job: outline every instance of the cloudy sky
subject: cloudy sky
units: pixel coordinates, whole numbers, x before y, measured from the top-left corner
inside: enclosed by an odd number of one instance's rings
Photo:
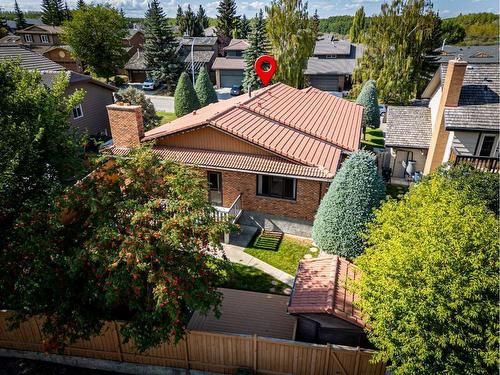
[[[313,13],[316,8],[321,18],[336,15],[353,14],[357,8],[363,5],[367,14],[373,14],[378,13],[382,0],[352,0],[348,1],[340,0],[309,0],[309,8]],[[460,13],[480,12],[484,11],[498,13],[499,11],[499,4],[498,0],[434,0],[434,8],[438,10],[440,14],[443,18],[454,16]],[[166,12],[169,17],[174,17],[178,3],[185,8],[189,4],[196,9],[200,3],[206,8],[209,16],[215,17],[218,1],[208,0],[160,0]],[[128,16],[133,16],[142,17],[146,8],[148,0],[107,0],[112,4],[123,9]],[[270,3],[270,0],[237,0],[238,14],[245,14],[249,17],[254,16],[257,11]],[[40,6],[41,0],[18,0],[20,7],[24,10],[38,10]],[[14,0],[1,0],[3,10],[12,10],[14,6]],[[77,0],[67,0],[70,7],[75,5]]]

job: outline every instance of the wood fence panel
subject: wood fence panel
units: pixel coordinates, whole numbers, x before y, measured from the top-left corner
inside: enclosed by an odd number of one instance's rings
[[[21,323],[19,328],[14,330],[9,330],[10,323],[8,319],[12,317],[14,313],[8,312],[2,312],[0,314],[0,346],[7,348],[21,350],[37,351],[39,352],[43,351],[42,339],[39,328],[35,319],[29,319],[28,321]]]
[[[382,362],[374,363],[370,363],[372,356],[370,353],[361,352],[359,366],[359,370],[358,374],[363,375],[385,375],[385,364]]]
[[[117,339],[114,323],[112,322],[105,322],[103,327],[99,335],[91,337],[89,340],[80,340],[66,347],[65,354],[74,356],[89,357],[99,359],[105,359],[119,361],[121,360],[119,345]]]

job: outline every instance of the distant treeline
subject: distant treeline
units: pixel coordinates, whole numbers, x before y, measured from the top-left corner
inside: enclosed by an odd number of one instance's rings
[[[481,45],[498,43],[499,39],[498,35],[499,25],[499,15],[492,13],[485,13],[476,13],[461,15],[446,19],[447,23],[451,21],[463,27],[466,33],[465,40],[459,44],[468,45]],[[342,37],[348,35],[352,24],[353,16],[345,15],[340,16],[334,16],[320,20],[320,31],[323,33],[332,33]],[[366,17],[367,24],[369,24],[371,17]]]

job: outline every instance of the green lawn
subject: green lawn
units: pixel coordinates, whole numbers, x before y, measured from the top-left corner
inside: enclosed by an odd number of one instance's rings
[[[245,250],[245,252],[275,267],[292,275],[295,275],[299,260],[303,259],[305,254],[310,254],[314,257],[318,256],[318,252],[314,253],[310,253],[311,244],[309,241],[301,240],[291,237],[285,235],[282,240],[277,249],[264,249],[258,247],[259,242],[259,236],[256,236]]]
[[[176,119],[176,117],[175,113],[174,113],[158,111],[156,113],[160,118],[160,124],[163,124],[171,121],[175,119]]]
[[[382,130],[378,128],[377,129],[367,128],[365,134],[365,139],[361,141],[361,144],[366,147],[364,148],[371,149],[375,147],[384,147],[384,138]]]

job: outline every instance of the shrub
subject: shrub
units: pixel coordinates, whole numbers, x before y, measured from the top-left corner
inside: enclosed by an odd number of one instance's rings
[[[498,244],[498,221],[493,213],[484,207],[481,201],[473,198],[467,191],[457,189],[459,184],[444,176],[435,175],[411,188],[401,201],[390,200],[377,211],[374,221],[369,225],[366,252],[355,260],[364,275],[356,286],[360,299],[359,305],[363,312],[365,321],[371,328],[369,339],[378,349],[376,359],[391,362],[395,374],[496,374],[498,361]]]
[[[198,76],[196,80],[195,89],[197,97],[199,101],[201,108],[209,104],[218,102],[218,98],[212,83],[206,70],[205,67],[202,67],[199,72]]]
[[[176,116],[179,117],[183,116],[195,110],[200,108],[200,103],[198,99],[195,91],[192,85],[191,80],[189,76],[186,72],[183,72],[180,77],[175,91],[174,98],[175,104],[174,102],[175,112]]]
[[[362,253],[364,244],[361,233],[373,216],[373,209],[379,206],[380,202],[385,196],[385,186],[377,171],[374,156],[370,153],[363,150],[352,155],[346,160],[334,179],[328,191],[323,198],[316,215],[313,227],[313,239],[322,250],[349,258],[355,257]]]
[[[363,114],[363,119],[362,123],[364,128],[368,127],[373,128],[378,128],[380,125],[380,111],[378,102],[376,85],[374,80],[369,80],[364,84],[362,89],[356,100],[356,103],[363,105],[364,109]]]
[[[136,89],[132,87],[130,87],[119,91],[115,94],[116,100],[128,103],[132,105],[140,105],[142,108],[142,112],[144,124],[144,127],[146,131],[158,126],[160,123],[160,118],[161,117],[157,116],[155,108],[151,100],[147,99],[142,91]]]

